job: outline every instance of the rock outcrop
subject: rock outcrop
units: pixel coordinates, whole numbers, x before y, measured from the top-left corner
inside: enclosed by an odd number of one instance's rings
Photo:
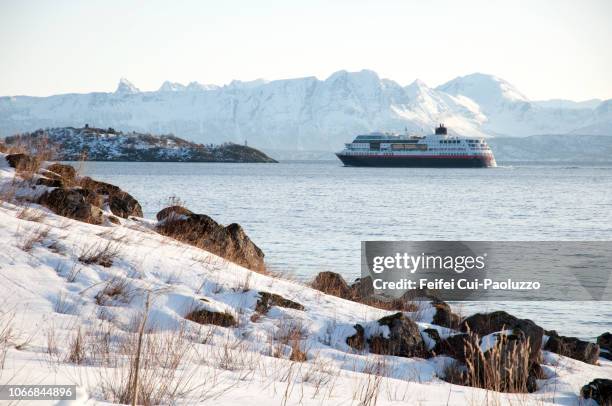
[[[600,379],[595,379],[586,385],[582,387],[581,392],[582,397],[586,399],[592,399],[596,401],[600,406],[612,406],[612,380],[599,378]]]
[[[315,278],[311,285],[315,289],[327,294],[347,299],[351,299],[351,291],[348,285],[342,276],[334,272],[327,271],[323,272],[320,272]]]
[[[89,177],[85,177],[79,180],[79,184],[84,188],[95,192],[100,195],[105,196],[110,210],[115,215],[123,218],[127,218],[131,216],[138,217],[143,217],[143,214],[141,206],[133,196],[114,185],[104,182],[94,180]]]
[[[263,314],[267,313],[273,305],[274,306],[281,307],[299,310],[304,310],[304,306],[294,301],[287,299],[280,295],[272,293],[266,292],[259,292],[259,298],[256,305],[256,311]]]
[[[57,214],[66,217],[93,224],[102,224],[104,218],[102,210],[88,201],[83,193],[78,189],[57,188],[44,193],[40,198],[38,203],[50,209]]]
[[[361,351],[365,349],[366,341],[365,336],[365,332],[364,328],[359,323],[353,326],[356,332],[354,335],[347,337],[346,341],[347,345],[356,350]]]
[[[612,333],[608,332],[601,334],[597,339],[597,343],[600,347],[600,348],[604,349],[608,351],[612,351]]]
[[[381,335],[371,337],[368,341],[371,352],[383,355],[392,355],[406,357],[425,357],[428,355],[418,325],[400,312],[392,315],[381,318],[378,322],[381,326],[387,326],[389,330],[388,338]]]
[[[461,317],[457,314],[453,313],[450,307],[446,302],[436,299],[432,299],[432,304],[436,310],[436,312],[433,317],[432,322],[434,324],[448,328],[457,329],[461,321]]]
[[[577,338],[573,337],[560,336],[553,331],[549,333],[549,338],[544,348],[546,350],[590,364],[596,364],[598,360],[600,352],[600,348],[597,344],[581,340]]]
[[[205,214],[196,214],[186,210],[180,210],[176,208],[168,208],[158,212],[158,217],[163,219],[157,223],[156,229],[159,233],[206,250],[245,267],[258,272],[265,272],[264,253],[248,237],[240,225],[234,223],[224,227]]]
[[[544,329],[539,326],[529,319],[520,319],[503,311],[497,311],[490,313],[479,313],[466,318],[461,324],[460,329],[465,332],[470,331],[482,336],[497,332],[504,330],[519,330],[523,332],[529,340],[530,354],[530,360],[534,362],[538,360],[542,344]]]
[[[204,309],[199,309],[191,312],[185,316],[186,319],[194,322],[200,324],[211,324],[223,327],[232,327],[237,325],[237,322],[233,315],[223,312],[217,312]]]
[[[14,168],[18,172],[35,169],[37,166],[37,160],[29,155],[22,153],[17,153],[15,154],[10,154],[5,157],[10,166]]]
[[[46,167],[46,170],[60,177],[65,183],[70,184],[75,181],[77,174],[75,168],[69,165],[54,163]],[[52,177],[51,175],[47,177]]]

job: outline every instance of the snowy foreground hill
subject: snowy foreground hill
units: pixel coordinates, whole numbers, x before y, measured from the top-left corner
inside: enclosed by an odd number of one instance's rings
[[[52,128],[6,137],[2,142],[8,146],[27,145],[31,147],[39,146],[53,150],[53,158],[58,160],[75,161],[82,159],[97,161],[193,162],[230,162],[267,163],[275,161],[259,150],[247,146],[230,143],[218,145],[205,145],[193,143],[172,135],[160,136],[133,132],[126,133],[112,129],[63,127],[65,128]]]
[[[561,100],[546,102],[532,102],[505,80],[490,75],[476,74],[460,77],[433,89],[418,79],[407,87],[380,77],[373,71],[364,70],[359,72],[338,71],[323,81],[313,77],[271,81],[233,82],[227,86],[203,85],[194,82],[186,86],[166,81],[158,91],[142,91],[123,78],[114,93],[67,94],[46,97],[10,96],[0,98],[0,137],[41,128],[90,125],[104,128],[109,127],[161,134],[171,133],[195,142],[218,143],[229,141],[241,144],[246,140],[258,148],[286,150],[337,150],[357,133],[372,131],[384,131],[428,133],[442,121],[455,133],[472,136],[524,136],[542,134],[567,134],[612,135],[612,100],[578,103]]]
[[[0,384],[77,384],[77,400],[58,404],[90,404],[131,403],[130,392],[139,335],[144,337],[139,363],[139,401],[161,404],[274,405],[595,405],[594,401],[580,398],[581,387],[596,378],[612,378],[612,362],[601,358],[590,364],[536,348],[540,371],[532,393],[504,393],[448,383],[451,366],[456,364],[450,356],[431,354],[437,342],[456,336],[456,331],[433,323],[439,309],[426,300],[413,310],[398,314],[415,342],[404,341],[401,348],[419,342],[423,356],[376,355],[374,343],[384,344],[394,339],[396,313],[326,294],[303,284],[243,268],[206,251],[155,232],[156,221],[131,216],[115,217],[115,208],[104,205],[97,225],[70,219],[32,202],[39,196],[54,189],[40,184],[32,186],[41,175],[19,178],[0,153],[0,338]],[[490,351],[508,330],[482,337],[478,351]],[[37,400],[31,404],[54,404]]]

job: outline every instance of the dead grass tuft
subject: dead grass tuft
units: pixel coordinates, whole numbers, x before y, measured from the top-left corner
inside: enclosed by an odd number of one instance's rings
[[[24,234],[19,245],[19,248],[26,252],[30,252],[35,244],[40,244],[47,238],[50,231],[50,227],[40,227],[30,232],[25,234]]]
[[[81,262],[85,264],[97,264],[104,267],[110,267],[113,265],[113,261],[119,257],[120,251],[120,245],[112,241],[109,241],[105,243],[95,243],[84,247],[78,259]]]
[[[135,293],[131,287],[129,282],[126,278],[120,277],[114,277],[108,281],[102,289],[95,296],[96,303],[101,306],[105,306],[117,302],[125,304],[129,304],[133,298]]]

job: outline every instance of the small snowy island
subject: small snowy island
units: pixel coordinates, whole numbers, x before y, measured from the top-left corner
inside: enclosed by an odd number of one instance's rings
[[[596,343],[563,336],[505,312],[460,315],[446,303],[431,297],[383,302],[363,296],[362,280],[349,284],[337,273],[321,272],[312,283],[295,282],[266,270],[263,252],[238,224],[221,225],[207,215],[193,213],[175,200],[152,219],[144,219],[137,199],[117,186],[80,175],[72,166],[45,162],[37,156],[5,150],[0,159],[0,384],[76,384],[76,399],[54,404],[203,404],[226,405],[250,404],[311,405],[583,405],[610,404],[612,383],[611,334],[602,334]]]
[[[53,159],[67,161],[89,160],[94,161],[129,161],[152,162],[217,162],[240,163],[275,163],[276,161],[257,149],[242,145],[231,143],[226,143],[218,145],[207,145],[199,144],[171,135],[153,135],[148,133],[128,132],[118,131],[112,128],[103,129],[86,126],[82,128],[62,127],[43,129],[32,132],[6,137],[3,142],[8,146],[25,146],[29,148],[44,149],[51,151]]]

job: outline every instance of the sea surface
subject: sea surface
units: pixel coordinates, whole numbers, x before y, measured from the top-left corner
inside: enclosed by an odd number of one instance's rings
[[[288,161],[274,164],[86,162],[82,172],[95,178],[117,184],[137,198],[143,207],[145,217],[153,218],[174,197],[180,198],[191,211],[207,214],[222,224],[240,223],[251,238],[265,253],[268,267],[303,280],[310,280],[320,271],[338,271],[349,281],[360,276],[360,244],[362,240],[509,240],[517,241],[560,240],[612,240],[612,164],[556,164],[508,163],[488,169],[376,168],[344,168],[339,161]],[[518,316],[531,318],[547,329],[555,329],[563,334],[592,339],[605,331],[612,331],[612,302],[485,302],[460,304],[462,312],[467,315],[477,310],[506,310]]]

